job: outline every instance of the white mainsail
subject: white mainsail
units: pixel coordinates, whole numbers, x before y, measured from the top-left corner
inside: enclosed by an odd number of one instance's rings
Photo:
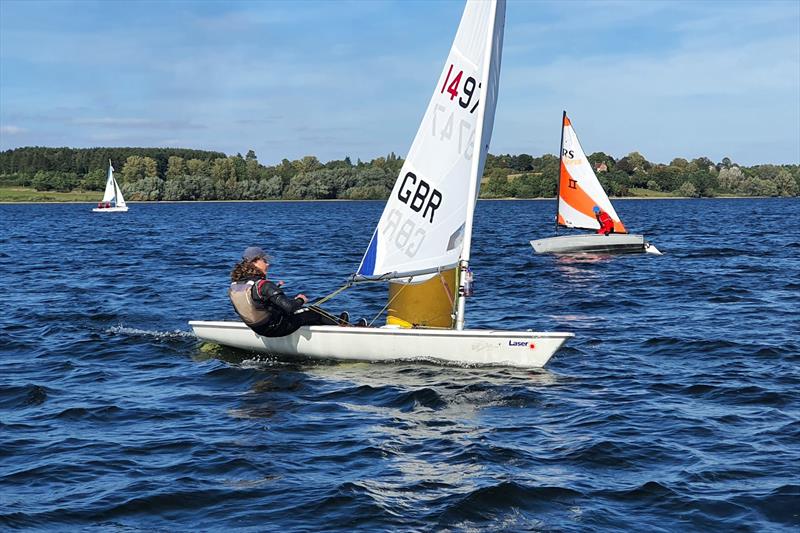
[[[127,207],[121,190],[113,175],[114,169],[110,160],[109,161],[109,165],[106,185],[103,198],[101,203],[110,203],[116,207]]]
[[[107,180],[103,198],[102,199],[103,204],[112,202],[116,196],[116,192],[117,188],[115,180],[113,176],[113,167],[109,160],[109,166],[107,174]]]
[[[435,272],[454,267],[460,260],[468,260],[471,235],[471,222],[493,126],[497,97],[505,15],[505,0],[468,0],[455,39],[420,126],[373,236],[354,279],[390,279]]]

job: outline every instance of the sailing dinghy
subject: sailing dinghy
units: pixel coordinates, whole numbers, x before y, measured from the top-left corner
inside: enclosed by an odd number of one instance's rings
[[[109,159],[108,175],[103,199],[97,204],[99,205],[91,210],[95,212],[111,213],[115,212],[127,212],[128,208],[125,201],[121,190],[113,174],[114,169]]]
[[[614,224],[614,233],[606,234],[580,234],[560,236],[530,241],[536,253],[635,253],[644,252],[661,255],[655,246],[645,241],[644,236],[629,234],[606,194],[580,144],[565,110],[562,117],[562,137],[560,155],[556,226],[556,232],[560,226],[596,230],[601,227],[593,211],[597,206],[610,216]]]
[[[498,87],[505,13],[505,0],[468,0],[452,47],[411,148],[356,273],[351,278],[349,283],[389,282],[388,323],[381,327],[306,326],[282,338],[261,338],[241,322],[189,322],[199,339],[223,345],[271,354],[328,359],[379,361],[422,359],[458,363],[542,367],[573,333],[464,329],[466,298],[471,295],[470,257],[473,215],[494,121]]]

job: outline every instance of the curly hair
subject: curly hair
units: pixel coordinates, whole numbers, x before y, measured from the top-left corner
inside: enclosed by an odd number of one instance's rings
[[[247,278],[251,278],[254,276],[259,277],[263,277],[263,272],[254,266],[254,261],[242,260],[235,265],[231,273],[231,282],[237,282]]]

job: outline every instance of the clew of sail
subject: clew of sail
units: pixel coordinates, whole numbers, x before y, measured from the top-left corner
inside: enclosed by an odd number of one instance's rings
[[[600,227],[592,209],[597,206],[609,214],[614,221],[615,233],[628,233],[593,170],[591,165],[581,146],[569,119],[564,111],[563,122],[558,207],[558,225],[574,228],[596,229]]]
[[[469,0],[466,5],[455,39],[418,130],[369,245],[355,276],[355,280],[405,278],[428,275],[455,267],[470,239],[468,222],[474,209],[492,130],[497,97],[505,11],[505,0],[489,1]]]

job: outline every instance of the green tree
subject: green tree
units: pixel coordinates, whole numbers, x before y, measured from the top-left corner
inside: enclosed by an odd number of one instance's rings
[[[596,152],[586,157],[592,166],[593,169],[597,167],[597,165],[602,164],[606,164],[608,172],[614,170],[615,166],[615,162],[614,158],[608,155],[603,152]]]
[[[685,169],[688,167],[689,163],[686,159],[677,157],[679,158],[675,158],[670,162],[670,166],[675,167],[681,169]]]
[[[484,178],[486,179],[481,188],[481,196],[488,198],[500,198],[513,197],[514,193],[514,189],[513,184],[508,181],[508,170],[500,167],[496,167],[488,172],[484,172]]]
[[[54,190],[54,186],[49,175],[45,171],[39,170],[33,177],[31,182],[31,186],[38,191],[47,191]]]
[[[632,152],[616,162],[616,168],[625,172],[630,175],[638,172],[646,174],[647,172],[652,166],[639,152]]]
[[[212,163],[210,172],[211,176],[214,180],[224,182],[231,181],[231,186],[235,184],[237,175],[235,166],[233,162],[232,158],[217,158]]]
[[[785,169],[780,169],[777,174],[774,181],[777,190],[777,194],[781,196],[797,196],[798,192],[797,183],[790,173]]]
[[[149,157],[137,156],[128,156],[121,173],[122,177],[122,182],[126,182],[135,181],[142,178],[151,176],[153,177],[157,176],[157,164],[155,159]]]
[[[267,175],[262,171],[265,170],[263,166],[259,164],[255,153],[252,149],[247,152],[245,159],[245,175],[247,180],[258,180]]]
[[[186,167],[187,175],[192,176],[209,176],[208,162],[200,159],[193,158],[186,161]]]
[[[136,181],[127,183],[121,186],[123,193],[128,200],[139,201],[157,201],[162,200],[165,186],[164,180],[154,176],[149,176]]]
[[[735,166],[724,167],[719,171],[718,180],[721,190],[731,193],[735,193],[740,191],[745,178],[744,174],[739,167]]]
[[[695,197],[699,196],[696,189],[695,185],[689,181],[685,181],[676,191],[679,196],[688,197]]]
[[[699,157],[691,161],[691,164],[695,166],[696,168],[707,171],[712,171],[716,170],[716,166],[709,158],[705,157]]]
[[[388,195],[386,188],[380,185],[372,185],[370,186],[357,186],[346,190],[342,197],[347,199],[358,200],[373,200],[386,199]]]
[[[706,169],[693,172],[689,175],[689,181],[694,185],[698,196],[709,197],[714,196],[719,186],[716,176],[711,173],[707,166]]]
[[[512,157],[510,163],[510,167],[513,171],[518,172],[524,172],[533,170],[533,157],[527,154],[520,154],[520,155]]]
[[[85,174],[83,179],[80,182],[80,186],[83,190],[90,191],[99,191],[104,190],[107,179],[106,171],[99,169],[95,169]]]
[[[684,171],[679,167],[671,165],[656,165],[650,170],[650,175],[656,182],[659,186],[658,190],[665,191],[676,191],[680,186],[684,180]]]
[[[167,179],[177,178],[178,176],[187,175],[187,169],[185,160],[181,157],[177,156],[170,156],[168,160],[168,165],[166,175]]]
[[[230,158],[234,169],[235,175],[235,180],[240,181],[246,180],[248,178],[247,171],[247,163],[240,153],[235,156]]]
[[[323,168],[323,165],[321,164],[316,156],[306,156],[301,159],[293,162],[293,165],[297,173],[309,173]]]
[[[282,197],[282,192],[283,182],[280,176],[275,175],[267,179],[261,181],[262,185],[262,189],[266,198],[275,199]]]

